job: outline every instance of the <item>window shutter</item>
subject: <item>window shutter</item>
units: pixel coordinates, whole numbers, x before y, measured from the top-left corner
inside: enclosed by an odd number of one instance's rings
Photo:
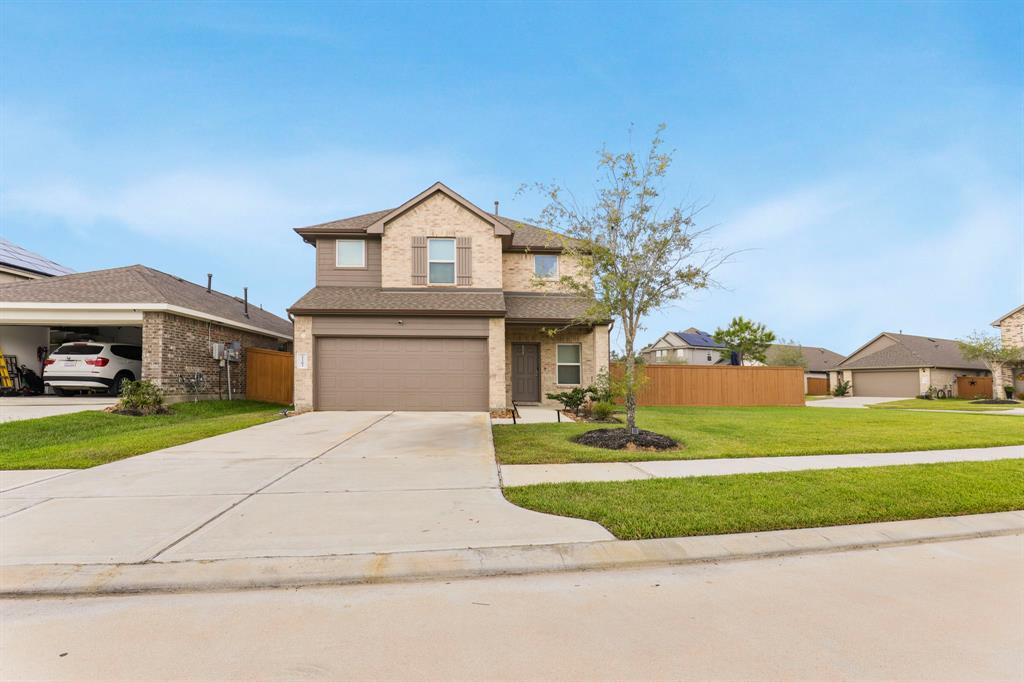
[[[427,285],[427,238],[422,236],[414,236],[412,239],[412,275],[411,279],[413,285]]]
[[[470,237],[457,237],[457,261],[456,265],[457,279],[458,286],[472,286],[472,245]]]

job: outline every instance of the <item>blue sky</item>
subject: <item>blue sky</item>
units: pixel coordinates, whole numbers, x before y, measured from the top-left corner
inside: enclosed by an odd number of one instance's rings
[[[647,320],[644,342],[666,330],[696,326],[710,330],[740,314],[763,321],[780,336],[849,353],[882,329],[957,338],[1024,302],[1024,135],[1021,98],[1024,75],[1024,6],[1019,3],[741,3],[178,4],[4,3],[0,5],[0,222],[3,236],[80,271],[140,262],[202,283],[212,270],[217,288],[235,293],[248,285],[251,299],[280,314],[313,284],[313,253],[290,228],[396,205],[439,178],[484,208],[501,199],[503,213],[528,220],[541,210],[538,196],[515,196],[520,183],[554,180],[579,191],[593,184],[597,148],[620,149],[645,142],[660,121],[677,156],[666,195],[671,202],[707,201],[702,224],[714,224],[719,246],[747,250],[717,274],[724,287],[687,300]]]

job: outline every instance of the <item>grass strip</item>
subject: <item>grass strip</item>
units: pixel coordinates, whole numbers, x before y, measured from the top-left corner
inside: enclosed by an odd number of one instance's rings
[[[534,511],[591,520],[601,524],[619,539],[627,540],[762,531],[915,519],[1024,509],[1024,459],[807,471],[612,482],[542,484],[504,489],[505,497],[514,504]]]

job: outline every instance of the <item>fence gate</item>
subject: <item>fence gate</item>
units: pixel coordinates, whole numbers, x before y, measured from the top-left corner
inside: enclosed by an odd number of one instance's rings
[[[806,380],[808,395],[829,395],[829,380],[826,378],[816,378],[808,377]]]
[[[251,347],[246,349],[246,399],[289,405],[293,402],[293,354],[289,353]]]
[[[992,377],[961,376],[957,378],[957,397],[968,399],[987,398],[992,398],[993,381]]]

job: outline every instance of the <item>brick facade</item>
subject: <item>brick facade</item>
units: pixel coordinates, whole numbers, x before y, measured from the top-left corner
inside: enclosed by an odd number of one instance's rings
[[[609,353],[609,328],[605,325],[598,325],[592,330],[570,329],[560,332],[553,336],[549,335],[536,326],[508,326],[505,331],[505,381],[507,405],[511,406],[512,398],[512,357],[511,346],[513,342],[540,343],[541,405],[557,407],[558,403],[547,398],[547,393],[556,393],[573,389],[576,385],[562,385],[557,383],[556,348],[558,344],[577,343],[581,345],[581,381],[580,386],[585,387],[592,383],[598,372],[608,369]]]
[[[494,233],[494,227],[442,193],[438,193],[409,210],[386,225],[382,239],[381,280],[383,288],[412,288],[412,237],[470,237],[472,241],[472,288],[502,289],[502,242]],[[455,285],[429,285],[432,290],[456,289]],[[420,284],[417,288],[429,288]]]
[[[314,360],[312,324],[313,320],[312,316],[295,316],[293,326],[294,352],[296,359],[296,366],[294,370],[294,385],[293,402],[297,412],[312,411],[314,402],[313,389]],[[305,355],[306,368],[301,370],[298,366],[299,355]]]
[[[162,312],[145,312],[143,318],[143,341],[142,378],[153,382],[173,401],[188,396],[179,380],[180,376],[198,371],[206,375],[207,391],[202,397],[227,396],[227,375],[212,356],[211,343],[239,341],[242,347],[241,362],[231,364],[231,386],[234,397],[243,397],[245,392],[245,378],[246,348],[255,347],[276,350],[281,346],[278,339],[250,332],[225,327],[214,323]]]
[[[559,280],[540,280],[534,276],[534,253],[507,252],[503,254],[502,267],[502,287],[505,291],[520,292],[553,292],[572,293]],[[565,276],[577,277],[581,270],[578,261],[568,256],[558,255],[558,270],[559,278]]]
[[[999,325],[1001,340],[1004,347],[1024,347],[1024,308],[1002,319]],[[1018,392],[1024,391],[1024,366],[1016,367],[1004,366],[999,376],[994,378],[994,392],[1000,397],[1004,397],[1003,386],[1015,386]]]

